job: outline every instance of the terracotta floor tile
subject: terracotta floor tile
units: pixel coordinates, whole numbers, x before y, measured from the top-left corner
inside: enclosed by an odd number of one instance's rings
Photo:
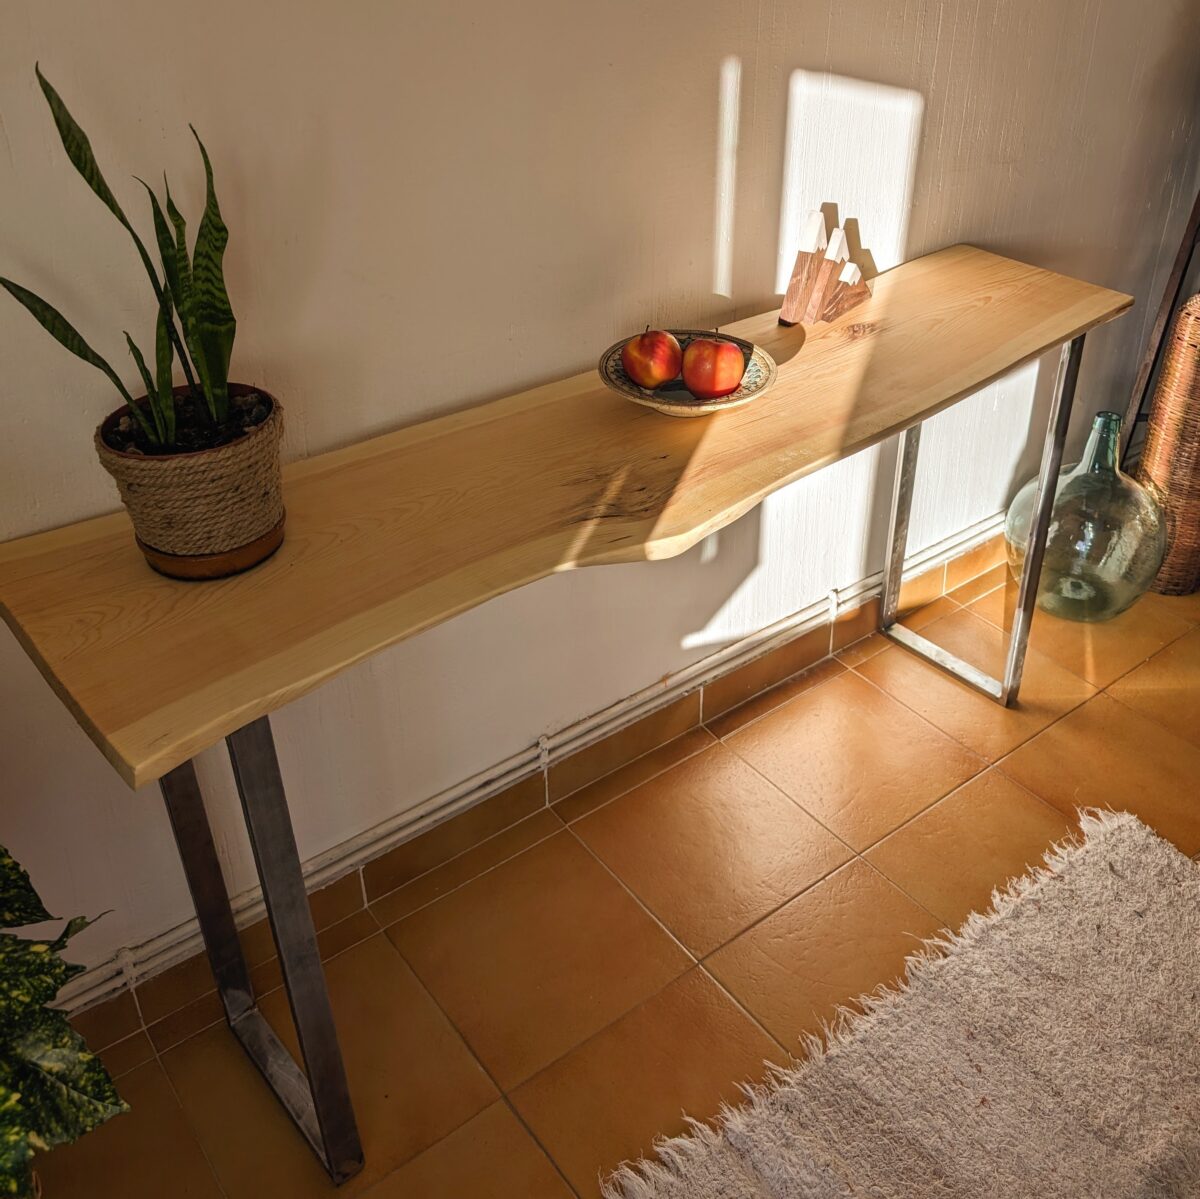
[[[1173,643],[1107,689],[1112,696],[1195,744],[1200,745],[1200,630],[1195,630]]]
[[[696,956],[702,957],[850,858],[853,852],[796,804],[723,745],[716,745],[577,822],[572,830],[621,878]]]
[[[899,623],[915,631],[919,631],[933,622],[958,610],[960,605],[951,597],[941,596],[932,600],[921,607],[908,612],[901,609]]]
[[[145,1031],[140,1030],[131,1036],[113,1044],[100,1051],[98,1055],[111,1076],[116,1079],[154,1058],[154,1048]]]
[[[143,1020],[148,1025],[168,1015],[213,989],[212,974],[204,953],[200,952],[138,985],[135,990]]]
[[[933,622],[959,610],[960,605],[948,596],[942,596],[916,610],[901,616],[899,623],[914,631],[920,631]],[[892,644],[882,633],[872,633],[867,637],[846,647],[836,655],[836,659],[848,667],[854,667],[886,649]]]
[[[1200,624],[1200,590],[1189,595],[1183,596],[1168,596],[1149,591],[1137,602],[1142,605],[1158,607],[1163,611],[1187,620],[1194,624]]]
[[[941,923],[860,859],[856,859],[796,898],[713,955],[705,965],[766,1027],[787,1048],[796,1047],[801,1033],[815,1033],[835,1015],[835,1008],[900,977],[906,957],[939,929]]]
[[[564,830],[391,927],[387,932],[503,1088],[510,1089],[658,990],[690,965],[689,957],[572,835]]]
[[[758,694],[801,672],[827,656],[830,651],[830,630],[828,623],[802,634],[704,686],[702,704],[702,718],[707,722]]]
[[[573,821],[712,745],[715,740],[714,735],[702,726],[692,730],[577,791],[554,805],[553,810],[565,821]]]
[[[1130,609],[1109,621],[1094,623],[1065,620],[1036,609],[1030,633],[1029,647],[1098,687],[1105,687],[1193,628],[1187,621],[1160,608],[1139,602]],[[1010,579],[1007,585],[990,593],[970,606],[971,611],[1006,631],[1011,628],[1017,597],[1017,585]]]
[[[1003,534],[999,532],[946,564],[946,589],[947,593],[988,572],[1006,561],[1006,550]]]
[[[873,598],[858,606],[840,612],[833,622],[831,648],[834,653],[863,638],[879,628],[880,603],[878,598]]]
[[[911,616],[935,602],[945,594],[945,563],[924,572],[902,579],[898,605],[898,611],[902,619]]]
[[[795,698],[814,687],[844,673],[845,666],[835,658],[829,657],[805,671],[754,697],[741,705],[714,718],[707,726],[716,737],[724,738]]]
[[[867,847],[982,769],[982,761],[901,704],[850,672],[809,692],[728,739],[731,748],[858,851]]]
[[[992,891],[1039,863],[1050,845],[1069,836],[1074,825],[1060,812],[993,769],[973,779],[880,842],[864,856],[884,874],[952,929],[957,931],[970,912],[986,912],[990,907]]]
[[[37,1156],[35,1162],[46,1199],[165,1199],[222,1199],[218,1185],[160,1066],[153,1062],[139,1067],[121,1079],[119,1089],[132,1111],[115,1118],[74,1143]]]
[[[318,948],[323,961],[327,961],[354,945],[378,933],[380,926],[369,910],[361,909],[347,918],[323,929],[317,935]],[[255,996],[260,998],[281,985],[283,981],[278,959],[272,957],[250,971],[251,982]]]
[[[563,822],[552,809],[544,808],[454,859],[381,898],[371,905],[371,910],[381,926],[385,927],[410,914],[563,829]]]
[[[224,1010],[216,991],[212,990],[148,1026],[147,1032],[154,1047],[160,1053],[224,1019]]]
[[[1130,811],[1189,856],[1200,849],[1200,749],[1103,692],[1000,762],[1002,771],[1071,817],[1076,808],[1095,806]]]
[[[847,646],[836,654],[835,659],[848,668],[855,667],[869,658],[887,649],[891,643],[882,633],[875,632]]]
[[[404,842],[365,865],[361,871],[367,898],[372,901],[448,861],[545,806],[546,794],[545,779],[540,771]]]
[[[571,1192],[554,1166],[503,1101],[498,1101],[369,1190],[369,1199],[571,1199]]]
[[[547,782],[549,799],[553,803],[685,733],[700,723],[701,690],[692,692],[620,730],[556,763],[549,768]]]
[[[339,1189],[340,1196],[356,1194],[441,1139],[496,1100],[497,1092],[451,1025],[382,933],[331,960],[325,969],[366,1158],[364,1171]],[[333,1191],[324,1171],[231,1034],[221,1025],[187,1040],[162,1057],[190,1121],[204,1145],[228,1199],[328,1197]],[[295,1047],[284,991],[277,991],[263,1000],[262,1011],[294,1053]]]
[[[714,1117],[723,1102],[736,1103],[741,1099],[737,1083],[762,1080],[765,1060],[786,1061],[786,1055],[697,967],[518,1088],[512,1095],[514,1105],[582,1197],[599,1195],[598,1175],[651,1152],[655,1138],[685,1132],[684,1113],[698,1120]]]
[[[901,647],[894,645],[855,668],[865,677],[973,751],[993,762],[1096,693],[1091,685],[1032,649],[1028,651],[1018,705],[1007,709]],[[998,627],[965,609],[930,624],[921,635],[997,677],[1004,671],[1005,635]]]
[[[141,1018],[131,991],[124,991],[113,998],[72,1016],[70,1022],[85,1040],[93,1051],[98,1051],[118,1041],[128,1037],[141,1027]]]
[[[1011,578],[1007,566],[1002,564],[990,569],[986,572],[962,584],[948,593],[949,598],[961,605],[967,605],[1005,585]]]

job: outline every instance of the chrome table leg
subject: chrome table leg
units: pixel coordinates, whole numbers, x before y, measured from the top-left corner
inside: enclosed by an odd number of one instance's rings
[[[264,899],[306,1071],[301,1070],[254,1003],[250,981],[194,767],[190,761],[169,772],[160,782],[228,1025],[307,1140],[335,1183],[343,1182],[362,1169],[363,1157],[294,837],[268,719],[264,716],[231,735],[227,741],[262,887]]]
[[[1083,334],[1062,346],[1040,468],[1027,549],[1018,592],[1016,611],[1007,649],[1004,678],[998,680],[901,625],[896,620],[919,444],[919,425],[903,431],[894,484],[881,607],[881,631],[892,640],[1008,707],[1017,702],[1056,486],[1075,393],[1084,342]]]

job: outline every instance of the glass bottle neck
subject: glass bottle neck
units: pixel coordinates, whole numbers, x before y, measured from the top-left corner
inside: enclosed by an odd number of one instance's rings
[[[1110,412],[1100,412],[1096,416],[1078,468],[1089,473],[1117,473],[1120,453],[1120,431],[1121,419],[1118,414]]]

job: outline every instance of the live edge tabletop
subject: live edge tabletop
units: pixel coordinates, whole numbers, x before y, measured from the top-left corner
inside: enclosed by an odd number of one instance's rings
[[[1131,297],[965,246],[956,246],[902,265],[876,278],[873,297],[829,326],[781,328],[774,312],[733,324],[727,331],[762,345],[778,361],[778,381],[760,401],[714,416],[680,421],[632,404],[605,389],[595,370],[285,467],[286,539],[275,557],[245,575],[217,582],[186,583],[157,576],[144,562],[123,511],[0,545],[0,612],[43,674],[122,777],[133,786],[149,783],[225,736],[381,649],[501,593],[556,571],[586,565],[671,557],[740,516],[776,489],[929,417],[1012,368],[1122,312]]]

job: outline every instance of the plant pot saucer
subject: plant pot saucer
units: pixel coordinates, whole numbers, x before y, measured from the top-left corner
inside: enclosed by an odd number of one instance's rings
[[[286,513],[273,528],[258,538],[240,547],[218,553],[191,555],[174,554],[159,550],[144,543],[139,537],[136,543],[151,567],[159,573],[171,578],[189,581],[213,580],[241,573],[264,561],[276,552],[283,540]]]

